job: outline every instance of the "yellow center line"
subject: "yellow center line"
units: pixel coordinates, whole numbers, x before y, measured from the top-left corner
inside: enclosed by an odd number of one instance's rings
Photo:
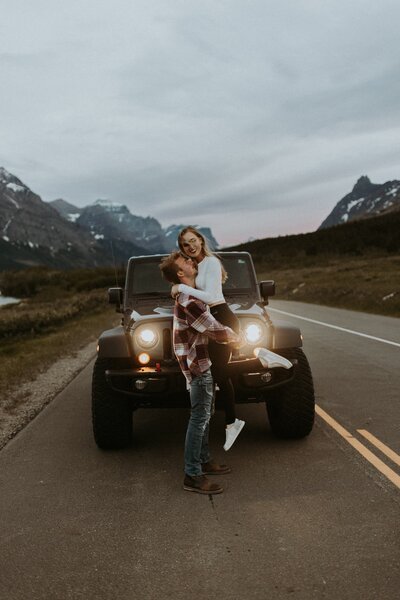
[[[396,487],[400,489],[400,476],[375,455],[349,432],[344,428],[320,407],[316,404],[316,413],[352,446],[367,460],[379,471],[393,483]]]
[[[392,461],[400,467],[400,456],[391,449],[372,434],[368,431],[361,429],[356,430],[368,440],[375,446]]]

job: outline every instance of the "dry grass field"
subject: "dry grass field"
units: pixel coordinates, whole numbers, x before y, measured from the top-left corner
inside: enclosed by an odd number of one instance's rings
[[[400,317],[400,255],[378,256],[372,256],[348,258],[350,257],[330,258],[324,263],[309,259],[301,264],[293,266],[292,260],[290,267],[273,264],[269,270],[266,266],[266,262],[256,268],[259,280],[266,279],[274,279],[276,283],[276,298],[318,304],[391,316]]]
[[[21,337],[2,340],[0,348],[0,358],[2,366],[0,373],[0,398],[6,396],[9,389],[22,382],[34,380],[38,374],[43,372],[58,359],[75,353],[91,342],[97,340],[101,332],[118,324],[120,318],[111,307],[106,305],[102,309],[70,320],[43,333],[28,335]]]
[[[114,269],[80,269],[68,271],[59,271],[43,268],[33,268],[24,270],[0,273],[0,288],[4,294],[23,299],[19,304],[7,305],[0,308],[0,358],[2,366],[0,374],[0,394],[4,394],[8,388],[19,382],[32,380],[59,358],[75,352],[97,339],[102,331],[111,327],[119,320],[114,308],[108,305],[107,288],[116,284]]]

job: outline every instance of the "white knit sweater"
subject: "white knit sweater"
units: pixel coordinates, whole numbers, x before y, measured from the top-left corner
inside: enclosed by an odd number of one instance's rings
[[[205,256],[202,261],[198,263],[198,273],[196,279],[196,288],[193,288],[185,284],[179,284],[178,291],[191,295],[209,305],[219,304],[225,302],[222,290],[222,275],[221,264],[218,258],[214,256]]]

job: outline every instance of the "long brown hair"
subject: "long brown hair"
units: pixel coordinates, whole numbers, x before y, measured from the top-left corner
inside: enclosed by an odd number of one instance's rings
[[[221,260],[216,253],[212,252],[209,246],[209,242],[206,237],[193,226],[187,226],[181,230],[178,236],[178,244],[181,251],[186,257],[187,255],[184,250],[183,243],[183,237],[186,233],[190,232],[197,236],[201,241],[202,246],[202,250],[205,256],[216,256],[221,264],[222,284],[227,280],[228,276],[227,272],[222,263]]]

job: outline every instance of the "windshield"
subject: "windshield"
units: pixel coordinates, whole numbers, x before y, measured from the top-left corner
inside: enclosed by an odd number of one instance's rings
[[[149,259],[142,261],[132,262],[130,266],[128,281],[128,296],[136,296],[140,295],[153,296],[165,296],[170,297],[170,292],[171,284],[163,279],[159,267],[162,256],[156,258]],[[252,266],[246,255],[242,256],[235,254],[221,253],[221,258],[228,275],[228,279],[223,285],[224,294],[229,295],[240,293],[250,293],[254,291],[255,284]]]
[[[228,278],[223,285],[223,289],[224,293],[230,290],[240,291],[248,291],[252,289],[254,285],[254,279],[252,269],[250,268],[249,261],[242,257],[224,255],[222,262],[228,274]]]
[[[140,262],[134,263],[133,268],[130,272],[129,290],[128,291],[129,295],[165,295],[170,296],[171,284],[164,280],[159,267],[160,259],[155,262]]]

